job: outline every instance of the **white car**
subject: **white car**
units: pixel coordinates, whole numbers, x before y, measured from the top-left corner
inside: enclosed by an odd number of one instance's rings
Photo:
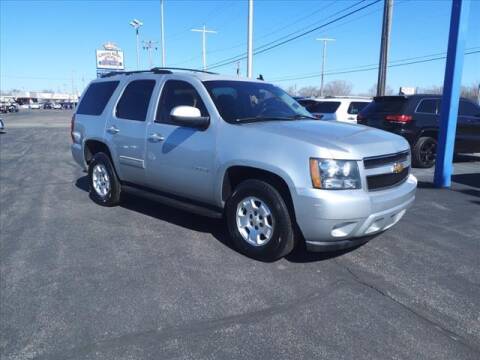
[[[33,103],[29,105],[29,109],[40,109],[42,108],[42,104],[38,103]]]
[[[344,97],[333,97],[331,98],[308,98],[300,99],[297,101],[316,117],[322,120],[333,120],[352,123],[357,123],[357,114],[372,101],[368,98]]]
[[[58,103],[53,103],[52,105],[52,109],[58,109],[56,110],[61,109],[62,109],[62,105]]]

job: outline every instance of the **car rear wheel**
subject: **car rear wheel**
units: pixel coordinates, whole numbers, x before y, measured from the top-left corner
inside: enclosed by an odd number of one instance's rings
[[[415,145],[413,149],[412,160],[413,166],[419,168],[428,168],[432,167],[435,163],[437,146],[437,140],[431,137],[420,137]]]
[[[242,182],[234,191],[226,205],[226,219],[229,232],[234,244],[238,250],[250,257],[265,261],[273,261],[285,256],[293,250],[295,243],[294,229],[288,208],[283,198],[275,188],[266,182],[251,179]]]
[[[98,204],[105,206],[114,206],[120,203],[121,185],[109,157],[104,153],[100,152],[95,154],[89,164],[88,173],[90,189],[90,198]]]

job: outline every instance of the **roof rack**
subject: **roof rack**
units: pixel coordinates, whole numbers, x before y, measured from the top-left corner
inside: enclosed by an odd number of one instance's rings
[[[112,71],[101,75],[101,78],[111,77],[117,75],[128,75],[142,73],[151,73],[149,72],[156,74],[170,74],[174,73],[170,70],[177,70],[184,71],[197,72],[209,74],[219,74],[207,71],[195,69],[186,68],[168,67],[154,67],[153,69],[147,70],[125,71]]]
[[[171,67],[155,67],[150,70],[153,72],[161,71],[178,70],[183,71],[198,72],[202,73],[211,74],[217,75],[218,73],[211,72],[203,70],[187,68]]]

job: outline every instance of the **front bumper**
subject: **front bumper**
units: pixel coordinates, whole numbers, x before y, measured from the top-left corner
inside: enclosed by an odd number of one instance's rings
[[[305,189],[294,198],[297,222],[307,243],[307,249],[317,251],[326,251],[342,249],[359,245],[367,240],[361,238],[384,231],[396,224],[403,217],[408,207],[414,202],[417,180],[413,175],[409,175],[405,182],[398,186],[380,191],[348,190],[337,191],[331,190]]]

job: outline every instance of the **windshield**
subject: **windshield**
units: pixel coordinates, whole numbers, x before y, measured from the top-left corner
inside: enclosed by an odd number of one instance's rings
[[[231,123],[236,123],[242,121],[292,120],[312,117],[310,113],[306,110],[284,91],[272,84],[240,81],[205,81],[204,84],[212,99],[217,109],[224,120]]]

